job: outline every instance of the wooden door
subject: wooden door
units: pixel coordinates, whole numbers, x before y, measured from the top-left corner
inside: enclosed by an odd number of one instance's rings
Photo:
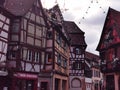
[[[106,90],[115,90],[115,84],[114,81],[115,83],[114,79],[114,75],[107,75],[106,78]]]
[[[49,90],[47,89],[48,87],[48,82],[41,82],[41,86],[40,90]]]

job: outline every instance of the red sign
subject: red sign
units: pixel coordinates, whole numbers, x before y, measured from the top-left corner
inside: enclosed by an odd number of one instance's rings
[[[39,77],[37,75],[25,73],[17,73],[13,75],[18,78],[19,78],[32,79],[37,79]]]

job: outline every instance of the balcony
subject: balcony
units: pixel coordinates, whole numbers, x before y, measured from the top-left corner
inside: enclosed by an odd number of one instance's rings
[[[102,73],[115,72],[120,72],[120,60],[117,58],[116,58],[111,62],[101,62],[100,68]]]

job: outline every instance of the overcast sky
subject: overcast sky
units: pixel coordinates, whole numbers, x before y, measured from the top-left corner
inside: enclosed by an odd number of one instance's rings
[[[53,7],[56,3],[56,1],[57,1],[58,5],[59,5],[64,17],[64,20],[73,21],[77,24],[82,31],[85,32],[85,38],[87,45],[88,45],[86,50],[90,52],[95,54],[99,54],[96,50],[96,48],[99,42],[100,38],[104,23],[109,6],[110,7],[119,11],[120,11],[120,0],[46,0],[41,0],[44,8],[49,8]],[[64,10],[67,9],[66,11]]]

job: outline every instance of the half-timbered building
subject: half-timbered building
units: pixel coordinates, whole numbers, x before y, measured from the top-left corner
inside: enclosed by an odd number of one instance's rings
[[[40,0],[2,0],[1,2],[0,0],[0,4],[2,8],[0,8],[0,30],[1,28],[0,35],[0,62],[4,62],[5,59],[6,61],[6,66],[8,73],[7,77],[6,75],[7,80],[4,82],[8,83],[5,85],[0,85],[1,86],[0,90],[37,90],[38,82],[38,75],[42,68],[43,68],[45,56],[46,39],[46,35],[47,29],[44,14]],[[11,17],[11,13],[12,14],[14,15],[12,19]],[[6,55],[7,55],[7,60],[6,58],[5,54]],[[1,79],[1,75],[0,77]]]
[[[69,35],[70,39],[70,57],[69,61],[70,59],[69,64],[69,78],[70,90],[85,90],[85,82],[84,73],[85,57],[85,52],[86,46],[87,46],[85,41],[84,32],[80,30],[80,29],[74,22],[68,21],[64,21],[64,26],[66,29]]]
[[[0,4],[0,90],[4,90],[2,89],[7,87],[6,79],[7,81],[6,75],[7,77],[8,73],[6,66],[7,59],[7,55],[8,41],[10,29],[9,29],[11,25],[10,23],[13,18],[13,15],[7,11],[3,9],[3,8]]]
[[[49,26],[49,30],[47,32],[47,40],[46,53],[45,64],[42,71],[39,76],[40,76],[39,79],[41,87],[41,89],[39,90],[70,90],[68,89],[69,69],[68,71],[69,63],[68,65],[69,61],[69,41],[66,30],[64,29],[63,24],[63,17],[60,10],[58,5],[55,5],[54,7],[48,10],[45,10],[46,14],[48,21],[47,19]]]
[[[85,53],[85,59],[86,57],[85,61],[87,66],[86,65],[85,72],[85,76],[86,80],[88,77],[90,81],[91,78],[91,84],[88,80],[88,82],[86,82],[86,90],[103,90],[102,87],[102,78],[103,80],[102,74],[100,70],[100,64],[99,66],[100,62],[100,57],[97,55],[87,51]]]
[[[104,83],[104,90],[120,90],[120,12],[111,8],[109,8],[106,18],[103,29],[99,43],[97,49],[99,52],[101,60],[101,70],[104,75],[104,79],[103,77]]]

